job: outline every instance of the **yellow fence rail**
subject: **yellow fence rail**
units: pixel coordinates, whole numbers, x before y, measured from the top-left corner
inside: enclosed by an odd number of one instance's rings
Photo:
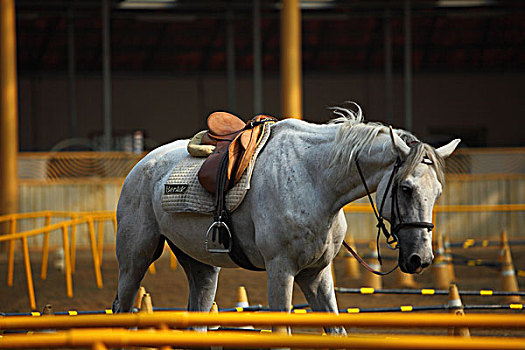
[[[110,315],[80,315],[73,317],[68,315],[46,316],[12,316],[0,317],[0,330],[35,329],[92,328],[101,327],[135,327],[142,328],[167,326],[172,327],[185,328],[195,326],[217,325],[233,327],[238,327],[250,325],[271,327],[276,326],[309,327],[321,326],[376,327],[399,328],[438,328],[457,327],[480,328],[509,329],[525,329],[525,314],[470,314],[459,317],[454,314],[394,314],[390,313],[376,314],[338,314],[318,312],[294,314],[279,312],[265,312],[261,313],[245,312],[227,312],[217,313],[195,312],[176,312],[163,311],[151,313],[130,313]]]
[[[467,349],[476,350],[492,350],[523,349],[523,339],[519,338],[499,337],[487,337],[465,338],[446,336],[386,335],[379,336],[363,335],[356,335],[345,337],[299,334],[289,336],[269,333],[254,334],[253,332],[229,332],[225,331],[205,333],[191,331],[153,330],[132,331],[115,329],[100,329],[95,331],[85,329],[81,330],[73,330],[51,334],[15,335],[5,336],[0,339],[0,348],[88,348],[99,350],[104,350],[110,348],[135,347],[169,347],[174,346],[178,348],[194,347],[203,348],[215,347],[236,348],[319,348],[324,349],[328,348],[363,349],[412,349],[457,350]]]
[[[523,338],[479,337],[469,338],[445,336],[393,335],[352,335],[347,337],[299,334],[289,335],[280,333],[228,332],[211,332],[206,334],[190,331],[172,331],[169,327],[186,328],[192,326],[218,325],[225,326],[245,326],[249,325],[272,327],[279,326],[308,327],[336,326],[357,327],[404,328],[446,328],[457,327],[511,329],[525,329],[525,315],[516,315],[472,314],[459,317],[453,314],[379,314],[355,315],[343,314],[337,315],[326,313],[294,314],[276,312],[260,313],[218,313],[159,312],[151,314],[145,313],[108,315],[54,316],[33,317],[29,316],[0,317],[0,330],[72,329],[49,334],[7,335],[0,338],[0,348],[84,347],[89,347],[93,349],[105,349],[109,347],[152,346],[202,347],[217,346],[245,348],[277,347],[377,349],[523,349]],[[108,327],[123,327],[156,328],[157,330],[138,330],[108,329]]]
[[[114,212],[95,212],[85,213],[44,211],[32,213],[19,213],[0,216],[0,223],[5,222],[9,224],[9,234],[0,236],[0,242],[8,241],[8,261],[7,286],[13,286],[15,241],[20,240],[23,254],[29,301],[31,309],[36,309],[36,304],[27,238],[38,235],[44,235],[42,254],[41,279],[45,280],[47,276],[49,249],[49,235],[53,232],[61,232],[64,254],[66,289],[68,297],[73,297],[72,276],[75,270],[76,254],[76,232],[79,225],[87,225],[93,261],[93,265],[97,287],[101,289],[103,285],[101,271],[102,253],[104,241],[103,221],[112,221],[116,229],[116,220]],[[40,228],[22,232],[15,232],[20,220],[27,219],[37,219],[45,217],[45,226]],[[51,219],[57,217],[67,220],[52,224]],[[95,236],[95,222],[98,222],[98,240]]]

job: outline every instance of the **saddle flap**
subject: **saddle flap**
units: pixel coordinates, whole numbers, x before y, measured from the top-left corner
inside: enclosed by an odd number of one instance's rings
[[[207,124],[209,129],[212,134],[219,136],[224,136],[235,133],[245,128],[246,123],[242,120],[236,116],[228,112],[218,111],[210,114],[207,120]]]

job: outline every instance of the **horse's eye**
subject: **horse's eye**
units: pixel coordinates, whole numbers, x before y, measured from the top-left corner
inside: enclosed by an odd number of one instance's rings
[[[406,185],[402,185],[401,188],[402,192],[408,195],[410,195],[412,192],[412,188]]]

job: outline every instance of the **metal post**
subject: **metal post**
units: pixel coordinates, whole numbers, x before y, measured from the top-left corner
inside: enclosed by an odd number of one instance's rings
[[[286,118],[290,117],[302,119],[302,97],[301,52],[301,15],[298,0],[283,0],[283,5],[281,13],[281,68],[282,100],[282,116]]]
[[[262,56],[261,43],[261,23],[260,4],[260,0],[253,0],[253,52],[254,62],[253,81],[254,115],[262,114],[263,110],[263,102],[262,79],[262,61],[261,54]]]
[[[107,151],[111,150],[112,144],[112,124],[111,111],[112,107],[111,94],[111,69],[110,54],[111,56],[110,47],[110,0],[102,0],[102,26],[103,66],[103,111],[104,149]]]
[[[235,41],[233,27],[233,19],[234,15],[232,9],[228,9],[226,13],[226,25],[227,29],[226,38],[227,74],[227,88],[228,108],[231,112],[235,113],[236,109],[236,103],[235,70]]]
[[[393,81],[392,72],[392,24],[391,11],[389,7],[385,8],[384,29],[384,35],[385,43],[384,41],[385,61],[385,91],[386,113],[386,121],[389,125],[393,123],[393,110],[392,87],[392,79]]]
[[[15,7],[14,0],[0,0],[0,91],[1,95],[0,100],[0,208],[0,214],[16,213],[18,210],[18,176],[17,172],[18,138],[17,84],[15,18]]]
[[[404,5],[404,32],[405,36],[404,57],[404,69],[405,75],[404,79],[405,91],[405,121],[404,125],[407,130],[412,131],[413,127],[412,98],[412,49],[411,26],[411,0],[405,0]]]
[[[70,138],[74,138],[78,136],[77,120],[76,107],[76,95],[75,91],[76,79],[76,69],[75,46],[74,23],[74,18],[73,9],[70,7],[67,14],[68,22],[67,30],[68,40],[68,87],[70,119]]]

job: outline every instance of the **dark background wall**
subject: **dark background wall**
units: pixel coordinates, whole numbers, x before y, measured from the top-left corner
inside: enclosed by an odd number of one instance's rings
[[[417,73],[413,79],[414,121],[414,133],[424,140],[438,144],[457,136],[463,138],[464,146],[477,147],[525,146],[523,131],[525,127],[525,73],[441,73]],[[113,104],[112,112],[114,135],[121,136],[141,129],[150,140],[149,146],[191,136],[197,131],[205,128],[205,119],[209,112],[227,108],[227,93],[226,78],[221,74],[194,74],[170,76],[170,74],[131,74],[115,73],[112,78]],[[70,137],[70,123],[68,105],[67,78],[64,74],[48,75],[36,77],[21,77],[19,85],[20,150],[25,151],[47,151],[59,142]],[[332,117],[328,107],[342,104],[346,101],[354,101],[360,104],[367,120],[387,122],[386,117],[384,75],[379,72],[338,74],[306,73],[304,77],[304,119],[313,122],[326,122]],[[91,138],[102,133],[102,79],[95,75],[79,75],[76,82],[78,137]],[[252,79],[250,75],[237,76],[236,87],[237,113],[246,120],[253,115]],[[280,81],[277,75],[264,76],[264,112],[276,116],[280,116]],[[403,127],[404,100],[402,76],[396,73],[393,83],[394,126]]]

